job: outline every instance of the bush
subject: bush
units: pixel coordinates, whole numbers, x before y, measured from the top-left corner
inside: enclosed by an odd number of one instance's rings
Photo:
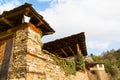
[[[80,70],[84,70],[85,68],[85,66],[83,56],[81,53],[80,49],[77,53],[76,64],[76,71]]]
[[[65,58],[61,58],[56,56],[52,56],[52,57],[56,63],[56,64],[60,66],[62,70],[64,70],[66,75],[72,74],[75,75],[76,73],[76,68],[75,61],[73,60],[68,60]]]
[[[106,72],[110,74],[115,80],[117,79],[119,72],[118,74],[119,68],[118,70],[117,66],[110,62],[105,62],[105,68]]]
[[[50,54],[52,59],[54,60],[56,64],[60,66],[60,68],[64,70],[66,75],[72,74],[75,75],[76,73],[76,71],[80,70],[84,70],[85,69],[85,65],[83,55],[82,56],[81,51],[78,51],[76,60],[75,61],[73,60],[67,60],[66,58],[62,58],[49,53]]]

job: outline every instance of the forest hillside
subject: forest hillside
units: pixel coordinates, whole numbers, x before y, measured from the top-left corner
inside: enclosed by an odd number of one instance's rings
[[[120,80],[120,49],[116,50],[112,49],[113,50],[107,51],[102,53],[102,55],[96,56],[92,54],[90,55],[94,61],[95,62],[100,62],[104,63],[106,72],[110,75],[111,79],[112,80]]]

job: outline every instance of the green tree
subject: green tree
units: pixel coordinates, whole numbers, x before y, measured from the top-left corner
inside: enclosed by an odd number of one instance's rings
[[[76,64],[76,68],[77,72],[79,70],[84,70],[85,68],[84,59],[82,54],[80,50],[77,51],[77,53]]]
[[[110,74],[112,79],[117,80],[119,80],[120,76],[119,78],[120,72],[120,48],[119,50],[115,50],[113,49],[109,51],[103,53],[102,56],[91,56],[94,61],[96,62],[100,62],[104,63],[105,67],[105,71]]]

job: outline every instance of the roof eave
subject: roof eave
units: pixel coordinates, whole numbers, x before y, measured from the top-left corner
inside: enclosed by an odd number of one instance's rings
[[[37,13],[37,12],[32,6],[32,4],[26,3],[25,4],[13,9],[13,10],[8,11],[4,12],[1,16],[0,14],[0,20],[2,20],[2,18],[10,18],[18,15],[25,14],[26,16],[26,12],[30,13],[34,18],[35,16],[35,18],[38,22],[42,21],[45,26],[44,25],[44,29],[43,34],[46,35],[53,34],[55,32],[50,26],[43,18],[44,17]],[[38,26],[37,26],[34,24],[37,28],[42,28]],[[13,13],[14,13],[14,14],[13,15]]]

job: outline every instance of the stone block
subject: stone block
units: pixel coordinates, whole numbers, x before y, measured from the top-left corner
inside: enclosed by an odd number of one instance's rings
[[[25,80],[25,78],[19,78],[19,80]]]
[[[8,79],[11,80],[20,80],[18,79]]]

